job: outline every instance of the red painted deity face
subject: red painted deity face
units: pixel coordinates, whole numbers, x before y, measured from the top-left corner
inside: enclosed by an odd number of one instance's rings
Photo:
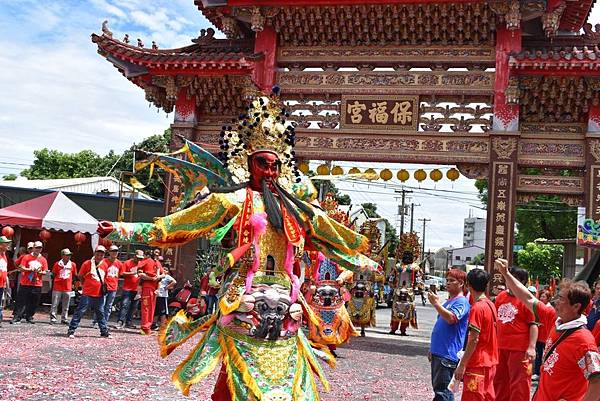
[[[271,184],[276,181],[280,173],[281,163],[278,158],[274,153],[265,151],[261,152],[258,152],[252,155],[249,162],[250,178],[250,188],[257,191],[262,191],[262,184],[263,180],[266,180],[268,187],[274,192],[274,188]]]

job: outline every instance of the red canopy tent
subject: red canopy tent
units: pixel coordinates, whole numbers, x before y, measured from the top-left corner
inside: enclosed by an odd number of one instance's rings
[[[69,247],[74,253],[73,260],[79,263],[91,256],[93,247],[98,243],[99,238],[95,234],[98,221],[92,216],[61,192],[52,192],[45,195],[0,209],[0,226],[9,226],[16,227],[14,243],[15,251],[28,242],[40,240],[39,234],[41,230],[48,230],[52,233],[51,237],[45,244],[43,252],[48,254],[48,262],[52,263],[60,258],[60,249]],[[86,241],[81,244],[77,244],[74,237],[74,233],[79,231],[86,234]]]

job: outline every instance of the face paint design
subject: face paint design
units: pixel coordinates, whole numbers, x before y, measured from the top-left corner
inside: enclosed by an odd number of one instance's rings
[[[281,167],[281,163],[277,156],[270,152],[257,152],[251,156],[249,163],[250,177],[250,188],[256,191],[262,191],[262,181],[266,180],[269,188],[274,192],[273,182],[275,182],[279,175]]]

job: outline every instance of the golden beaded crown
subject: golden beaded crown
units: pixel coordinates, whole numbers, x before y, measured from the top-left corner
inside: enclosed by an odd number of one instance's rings
[[[295,153],[293,149],[295,141],[295,133],[293,123],[286,120],[289,115],[278,96],[278,89],[274,88],[273,94],[269,96],[260,96],[253,100],[236,121],[237,126],[223,126],[219,141],[221,150],[219,157],[238,183],[247,182],[250,177],[248,165],[248,159],[252,154],[262,151],[272,152],[277,155],[281,163],[281,169],[279,177],[280,184],[288,186],[295,182],[299,181],[300,174],[295,165]]]

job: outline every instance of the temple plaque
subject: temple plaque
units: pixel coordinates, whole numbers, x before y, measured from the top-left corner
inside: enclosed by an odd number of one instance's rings
[[[341,110],[342,114],[340,121],[340,128],[345,129],[393,130],[413,131],[417,130],[419,115],[419,100],[418,96],[389,96],[355,95],[343,95],[342,98]]]

